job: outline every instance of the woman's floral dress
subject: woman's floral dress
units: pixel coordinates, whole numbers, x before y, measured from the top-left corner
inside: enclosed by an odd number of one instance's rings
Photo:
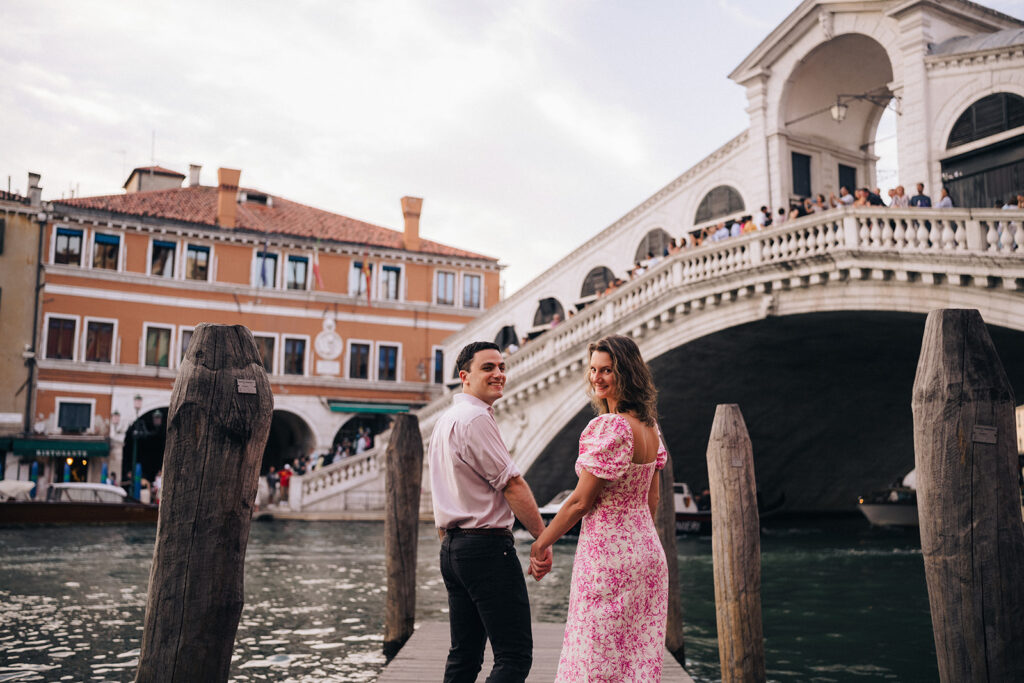
[[[660,681],[666,629],[668,578],[665,556],[648,507],[648,492],[654,472],[665,465],[668,453],[660,442],[656,460],[647,464],[633,464],[633,435],[628,421],[619,414],[604,414],[591,421],[581,436],[576,471],[577,475],[583,469],[607,481],[589,514],[584,515],[573,567],[567,622],[556,682],[650,683]]]

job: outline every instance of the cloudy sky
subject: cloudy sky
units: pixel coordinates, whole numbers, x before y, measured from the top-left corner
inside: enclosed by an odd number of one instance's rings
[[[0,183],[24,192],[28,170],[42,173],[45,199],[119,193],[130,169],[153,162],[185,173],[192,162],[203,165],[202,183],[215,184],[217,166],[241,168],[243,185],[384,226],[401,228],[400,196],[423,196],[422,235],[500,258],[509,294],[589,237],[611,223],[747,126],[744,92],[726,76],[799,2],[792,0],[349,0],[120,2],[112,0],[2,0],[0,14]],[[1024,18],[1024,0],[985,0],[985,5]]]

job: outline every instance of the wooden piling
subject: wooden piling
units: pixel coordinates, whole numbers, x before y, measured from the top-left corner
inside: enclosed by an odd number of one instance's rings
[[[712,548],[719,651],[722,682],[766,681],[761,608],[760,533],[751,442],[739,406],[735,404],[719,404],[716,409],[707,452],[707,457],[712,505]]]
[[[386,451],[385,487],[386,491],[385,526],[385,542],[387,589],[383,651],[386,657],[392,658],[410,637],[414,631],[416,563],[423,454],[423,443],[416,414],[396,415]]]
[[[1012,389],[979,311],[944,309],[928,314],[913,391],[914,440],[920,532],[940,679],[944,681],[1024,681],[1024,650],[1019,642],[1024,630],[1024,525],[1021,520]]]
[[[681,592],[679,583],[678,556],[676,541],[676,528],[673,485],[674,479],[672,458],[670,452],[666,464],[660,473],[659,504],[655,523],[666,557],[668,572],[668,606],[665,647],[681,665],[685,665],[685,646],[683,634],[682,617]]]
[[[136,683],[165,682],[226,681],[243,601],[244,560],[262,456],[270,427],[273,407],[271,388],[253,337],[245,327],[203,324],[196,327],[173,388],[169,410],[161,503]]]

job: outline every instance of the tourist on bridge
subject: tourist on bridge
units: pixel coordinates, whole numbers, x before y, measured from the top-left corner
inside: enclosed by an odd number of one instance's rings
[[[656,421],[656,392],[650,372],[633,339],[615,335],[589,345],[588,392],[599,415],[590,422],[581,436],[575,470],[579,478],[576,488],[531,548],[531,569],[543,574],[553,543],[582,519],[581,530],[573,565],[567,621],[556,681],[606,681],[655,682],[661,679],[668,601],[668,572],[664,551],[653,523],[659,500],[659,473],[668,459]]]
[[[511,528],[516,517],[536,539],[545,527],[532,493],[507,451],[493,416],[493,402],[502,397],[505,380],[505,363],[496,343],[475,341],[461,350],[456,361],[463,392],[454,396],[452,406],[437,420],[430,439],[428,455],[434,517],[442,541],[440,553],[441,574],[448,594],[451,645],[446,664],[445,683],[474,682],[481,668],[486,641],[490,640],[494,657],[494,666],[487,680],[491,682],[524,682],[532,665],[532,636],[530,608],[523,570],[516,555]],[[538,580],[551,569],[552,555],[550,548],[531,562],[530,571]]]
[[[924,184],[919,182],[916,186],[917,194],[909,199],[909,203],[911,207],[922,208],[930,208],[932,205],[931,198],[927,195],[924,194]]]

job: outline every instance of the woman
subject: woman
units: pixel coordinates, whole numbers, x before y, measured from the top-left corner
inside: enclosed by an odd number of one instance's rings
[[[667,563],[653,520],[659,497],[659,473],[668,458],[656,425],[655,390],[650,372],[631,338],[611,335],[589,345],[588,392],[598,413],[581,435],[576,471],[579,478],[577,487],[531,548],[531,575],[552,544],[582,518],[582,526],[573,567],[568,616],[556,681],[586,681],[645,682],[660,681],[665,638],[668,589]]]

